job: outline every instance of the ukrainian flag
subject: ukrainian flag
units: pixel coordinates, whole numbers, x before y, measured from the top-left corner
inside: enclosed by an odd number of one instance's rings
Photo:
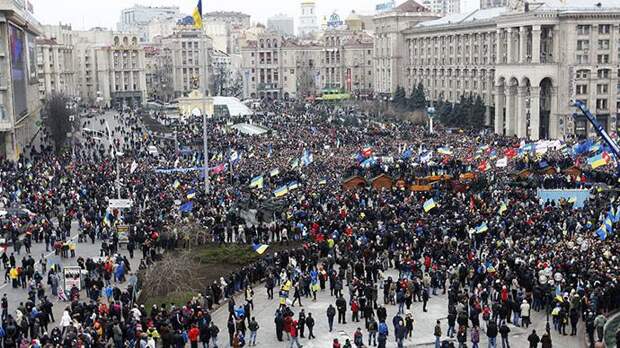
[[[266,251],[269,246],[270,245],[262,244],[253,244],[253,250],[260,255],[261,255]]]
[[[262,175],[260,176],[254,177],[251,181],[249,188],[262,188],[263,186],[264,180]]]
[[[197,29],[201,29],[203,28],[202,17],[202,0],[198,0],[198,3],[196,7],[193,12],[192,16],[194,20],[194,27]]]
[[[174,184],[173,182],[173,186],[176,190],[180,185],[180,184],[179,180],[175,180]]]
[[[186,197],[188,198],[186,199],[191,199],[195,198],[196,194],[196,190],[194,189],[192,189],[188,191]]]
[[[429,212],[432,209],[436,207],[436,203],[434,202],[433,198],[431,198],[424,203],[423,208],[425,212]]]
[[[607,237],[607,232],[606,227],[604,224],[600,226],[600,227],[596,232],[597,236],[603,241],[605,241]]]
[[[476,227],[476,233],[482,233],[488,231],[488,227],[486,222]]]
[[[280,171],[279,168],[274,168],[276,169],[271,170],[270,175],[272,177],[279,175]]]
[[[322,179],[319,181],[319,185],[326,185],[327,183],[328,182],[324,179]]]
[[[274,191],[274,196],[277,198],[284,196],[287,194],[288,194],[288,186],[284,185],[286,186],[283,186]]]
[[[499,215],[503,215],[503,214],[507,209],[507,207],[505,203],[502,203],[502,204],[499,209]]]
[[[293,181],[288,184],[288,190],[290,191],[298,188],[299,187],[299,183],[297,181]]]
[[[604,152],[600,154],[599,155],[588,158],[588,164],[594,169],[599,168],[597,167],[603,166],[608,164],[610,160],[609,154],[605,152]]]

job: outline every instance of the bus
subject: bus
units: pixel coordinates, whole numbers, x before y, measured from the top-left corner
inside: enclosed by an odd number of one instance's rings
[[[321,96],[315,99],[317,100],[330,101],[337,101],[346,100],[350,99],[351,95],[348,93],[342,92],[341,90],[337,89],[323,89],[321,92]]]

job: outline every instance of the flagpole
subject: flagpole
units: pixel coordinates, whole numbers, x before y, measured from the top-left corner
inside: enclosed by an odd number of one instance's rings
[[[206,119],[207,121],[206,111],[203,107],[203,141],[204,171],[205,179],[204,183],[205,187],[205,193],[209,195],[209,168],[208,170],[209,164],[208,149],[207,130]]]

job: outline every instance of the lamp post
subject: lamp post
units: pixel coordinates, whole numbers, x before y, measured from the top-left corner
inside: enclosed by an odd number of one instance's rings
[[[427,108],[427,115],[429,119],[429,131],[432,135],[433,131],[433,120],[435,112],[435,108],[432,106],[431,106]]]

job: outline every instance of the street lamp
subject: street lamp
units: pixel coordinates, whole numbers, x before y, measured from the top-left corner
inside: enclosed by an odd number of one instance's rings
[[[432,106],[431,106],[427,108],[427,115],[429,119],[429,131],[432,135],[433,131],[433,120],[435,113],[436,109]]]

